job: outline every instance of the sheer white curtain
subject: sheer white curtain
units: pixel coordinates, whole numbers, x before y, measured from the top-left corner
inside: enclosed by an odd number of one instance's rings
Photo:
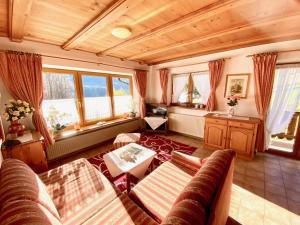
[[[184,89],[187,84],[188,84],[188,80],[189,76],[188,74],[181,74],[179,75],[173,75],[173,88],[172,101],[173,103],[177,103],[180,95]]]
[[[270,135],[282,132],[287,128],[290,121],[299,104],[300,100],[300,65],[290,65],[288,66],[283,66],[276,69],[275,77],[272,96],[271,105],[267,119],[266,128],[266,143],[268,148],[270,140]]]
[[[207,72],[199,72],[197,73],[193,73],[192,75],[193,83],[196,88],[200,94],[202,98],[202,102],[203,104],[207,104],[208,99],[210,94],[210,88],[209,73]]]

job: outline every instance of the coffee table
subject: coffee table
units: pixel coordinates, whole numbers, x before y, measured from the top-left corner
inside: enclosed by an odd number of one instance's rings
[[[103,158],[108,169],[110,173],[114,178],[122,174],[126,174],[127,182],[127,193],[131,192],[130,191],[130,175],[133,175],[141,180],[143,178],[154,157],[156,154],[156,152],[152,150],[135,143],[131,143],[127,145],[105,154]]]

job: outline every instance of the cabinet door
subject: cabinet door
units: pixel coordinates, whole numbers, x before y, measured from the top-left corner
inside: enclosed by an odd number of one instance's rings
[[[249,158],[250,157],[252,157],[252,146],[253,134],[253,130],[243,129],[244,128],[229,127],[228,129],[228,133],[227,138],[228,136],[227,146],[225,147],[235,150],[239,155],[243,155]]]
[[[210,123],[207,123],[205,126],[205,144],[209,146],[221,149],[223,149],[225,148],[226,140],[227,127],[226,125],[222,125]]]

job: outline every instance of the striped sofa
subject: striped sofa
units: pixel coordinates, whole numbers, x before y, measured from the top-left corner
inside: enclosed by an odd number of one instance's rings
[[[175,152],[172,156],[172,160],[163,164],[135,186],[129,195],[123,194],[112,185],[103,174],[99,173],[86,159],[80,159],[38,175],[33,172],[28,166],[19,160],[9,159],[3,161],[0,171],[0,225],[25,224],[41,224],[46,225],[50,224],[59,225],[63,224],[74,225],[79,224],[92,225],[130,225],[187,224],[225,224],[228,214],[234,157],[235,153],[229,150],[222,150],[214,153],[204,162],[198,158]]]

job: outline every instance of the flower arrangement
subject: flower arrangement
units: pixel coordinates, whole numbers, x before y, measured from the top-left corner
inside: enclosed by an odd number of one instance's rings
[[[231,96],[226,99],[228,100],[227,105],[228,105],[232,107],[237,105],[238,104],[238,100],[240,100],[240,98],[236,96]]]
[[[20,100],[14,101],[16,100],[10,100],[8,104],[5,104],[5,111],[3,114],[3,118],[7,121],[17,121],[26,117],[31,113],[35,111],[35,109],[29,105],[29,103],[25,101]]]
[[[61,131],[67,127],[60,121],[63,121],[68,115],[65,113],[60,113],[54,106],[50,106],[48,115],[47,120],[49,123],[55,135]]]

